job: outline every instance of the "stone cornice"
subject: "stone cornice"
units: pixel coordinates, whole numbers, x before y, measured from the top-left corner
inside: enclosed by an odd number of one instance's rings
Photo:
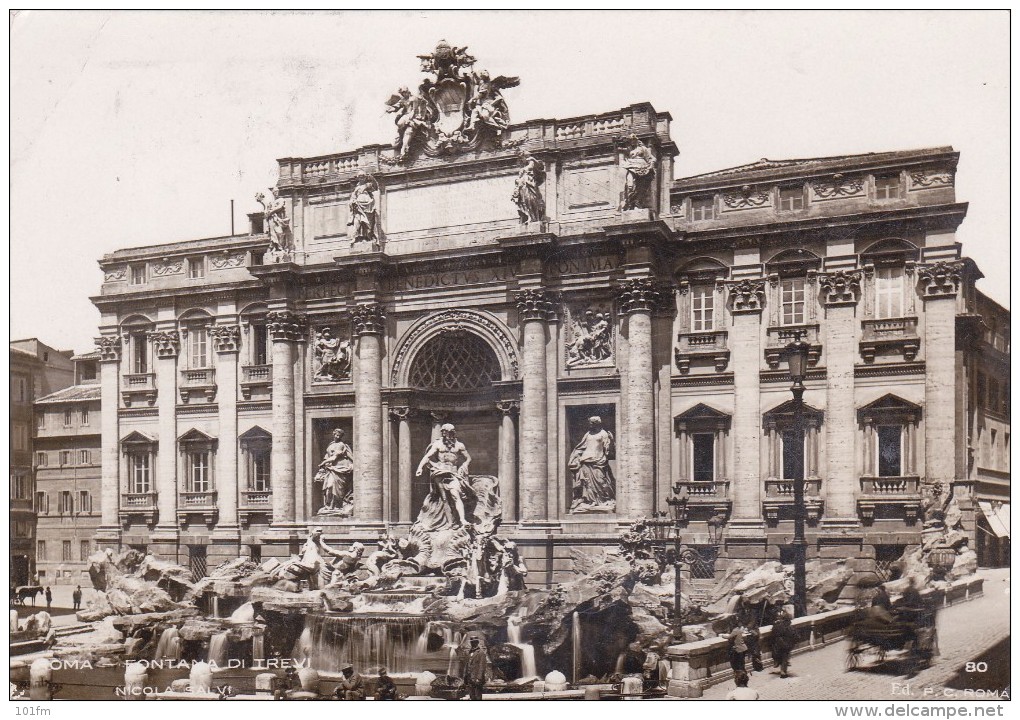
[[[855,378],[894,376],[912,375],[917,376],[923,376],[926,369],[926,364],[922,361],[912,362],[866,365],[855,365],[854,372]]]

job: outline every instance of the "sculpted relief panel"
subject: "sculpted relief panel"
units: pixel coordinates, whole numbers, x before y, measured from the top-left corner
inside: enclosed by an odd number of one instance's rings
[[[594,303],[585,305],[576,304],[566,307],[566,335],[564,343],[567,368],[590,367],[611,367],[615,364],[613,326],[613,315],[608,304],[600,303]]]
[[[314,329],[312,349],[313,353],[312,361],[313,383],[320,383],[344,382],[351,380],[352,360],[352,345],[350,339],[350,328],[346,326],[339,328],[335,326],[319,326]]]

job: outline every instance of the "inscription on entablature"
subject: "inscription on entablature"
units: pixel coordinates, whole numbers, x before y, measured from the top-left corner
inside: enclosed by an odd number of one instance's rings
[[[347,296],[351,294],[351,287],[350,283],[342,282],[335,282],[310,285],[302,285],[301,292],[302,299],[309,300],[327,299]]]
[[[387,277],[383,280],[382,284],[384,292],[396,292],[455,287],[480,284],[501,283],[509,282],[515,278],[515,268],[506,266],[494,266],[496,267],[420,273]]]
[[[546,276],[551,277],[560,277],[591,274],[617,270],[623,264],[619,255],[594,255],[575,258],[552,259],[546,263]]]

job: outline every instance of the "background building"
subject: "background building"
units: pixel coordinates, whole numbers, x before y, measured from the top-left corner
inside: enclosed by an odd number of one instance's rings
[[[253,217],[252,234],[121,250],[102,258],[100,358],[103,474],[101,543],[137,546],[190,564],[196,572],[236,554],[284,556],[296,551],[310,526],[323,526],[331,542],[373,541],[382,530],[410,527],[429,488],[413,470],[442,423],[453,422],[472,455],[471,473],[497,475],[504,507],[501,533],[517,540],[534,584],[550,584],[571,571],[573,553],[591,545],[616,546],[621,526],[662,509],[672,485],[681,484],[691,494],[690,544],[707,544],[709,518],[722,514],[727,520],[720,564],[790,558],[794,477],[806,478],[810,556],[852,558],[857,569],[879,569],[920,540],[923,498],[936,483],[954,493],[974,533],[974,484],[968,462],[969,378],[977,361],[964,342],[982,308],[974,283],[982,275],[954,238],[967,209],[954,198],[957,153],[947,148],[757,163],[674,181],[670,115],[640,103],[612,113],[511,125],[501,145],[483,143],[464,152],[428,145],[406,156],[379,145],[330,156],[280,159],[278,200]],[[616,486],[612,504],[578,503],[571,455],[595,415],[616,438],[608,458]],[[325,513],[315,470],[335,428],[343,429],[354,450],[353,514]],[[811,344],[803,431],[794,422],[784,348],[797,335]],[[538,219],[527,217],[510,198],[527,172],[541,174]],[[635,166],[652,178],[634,203]]]
[[[59,351],[32,338],[10,343],[10,503],[10,581],[13,586],[29,584],[35,573],[35,555],[36,515],[33,505],[35,482],[33,467],[33,404],[36,398],[46,395],[70,384],[73,377],[71,351]]]
[[[85,561],[95,548],[94,537],[100,521],[99,504],[101,481],[100,461],[101,457],[100,429],[101,415],[100,390],[98,380],[97,353],[73,356],[74,384],[38,399],[35,404],[36,427],[34,452],[35,478],[34,508],[37,515],[36,542],[36,571],[41,585],[90,583]]]

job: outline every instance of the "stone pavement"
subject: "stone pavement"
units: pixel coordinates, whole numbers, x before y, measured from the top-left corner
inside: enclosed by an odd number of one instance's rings
[[[844,640],[817,650],[794,655],[790,667],[790,677],[781,680],[771,667],[764,672],[752,674],[749,686],[759,692],[762,700],[898,700],[921,699],[957,700],[961,699],[988,700],[988,694],[967,691],[969,678],[973,678],[973,688],[984,687],[975,673],[962,673],[966,664],[1010,635],[1009,569],[981,569],[978,574],[985,579],[983,597],[938,611],[937,622],[940,653],[932,667],[921,671],[914,677],[909,679],[887,663],[881,671],[861,669],[845,673],[845,664],[848,642]],[[706,689],[703,699],[724,699],[734,685],[731,680]],[[955,676],[954,689],[944,687]],[[1009,663],[1008,652],[1000,661]]]

